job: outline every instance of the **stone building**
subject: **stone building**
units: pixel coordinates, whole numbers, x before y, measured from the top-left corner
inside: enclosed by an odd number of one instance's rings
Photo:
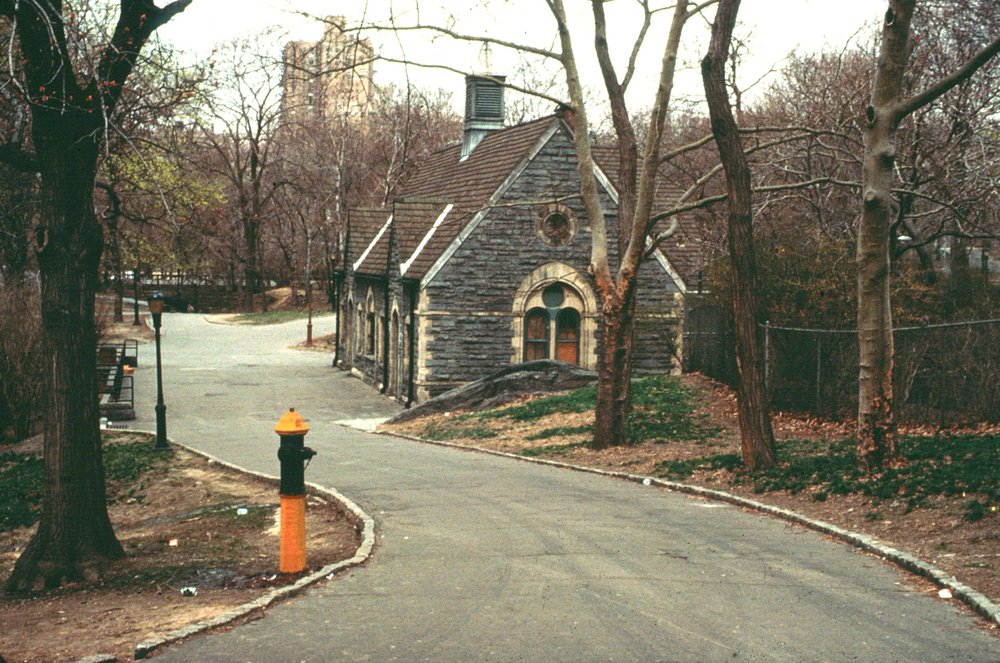
[[[468,77],[464,141],[426,157],[405,180],[401,194],[389,208],[351,210],[341,269],[336,273],[337,339],[335,363],[405,403],[420,402],[513,363],[542,358],[555,358],[596,369],[600,307],[590,268],[591,231],[579,194],[579,179],[570,117],[561,113],[504,129],[502,87],[489,77]],[[636,321],[635,366],[641,373],[678,371],[685,282],[672,260],[688,258],[675,241],[676,257],[656,251],[644,262]],[[596,168],[614,259],[617,243],[616,195],[607,169]],[[613,152],[602,150],[605,163]]]
[[[331,17],[324,19],[325,28],[322,38],[317,42],[291,41],[286,43],[283,50],[283,67],[281,116],[284,123],[317,119],[324,121],[366,116],[373,94],[373,71],[374,51],[368,39],[359,39],[354,33],[345,32],[346,24],[344,17]]]

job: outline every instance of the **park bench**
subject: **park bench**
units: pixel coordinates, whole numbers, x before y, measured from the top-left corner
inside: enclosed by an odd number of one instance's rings
[[[135,418],[134,407],[134,376],[132,370],[137,364],[137,342],[132,339],[119,342],[99,344],[97,348],[97,382],[101,417],[106,417],[110,420],[131,420]]]

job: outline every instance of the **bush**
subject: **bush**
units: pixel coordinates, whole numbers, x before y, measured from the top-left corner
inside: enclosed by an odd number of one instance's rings
[[[13,285],[9,284],[0,288],[0,440],[8,426],[12,431],[14,440],[25,438],[32,434],[40,417],[44,394],[44,377],[42,337],[37,286],[25,284]]]
[[[779,443],[779,456],[783,460],[778,466],[753,473],[740,473],[741,460],[738,454],[723,454],[685,460],[660,462],[655,469],[656,475],[681,481],[698,470],[724,470],[735,472],[734,483],[751,485],[757,493],[787,491],[794,494],[808,492],[821,501],[831,495],[861,494],[882,501],[902,501],[908,510],[926,506],[930,497],[977,496],[981,499],[967,503],[965,519],[972,521],[985,515],[986,509],[980,501],[992,504],[1000,503],[1000,436],[948,436],[906,437],[900,442],[901,462],[877,475],[866,475],[858,468],[852,439],[829,441],[790,440]]]
[[[0,532],[33,525],[38,521],[41,513],[44,484],[44,460],[36,454],[0,453]],[[136,440],[104,445],[104,463],[108,502],[114,502],[132,499],[141,501],[147,474],[167,464],[173,455],[173,450],[159,451],[152,448],[152,437],[143,435]]]

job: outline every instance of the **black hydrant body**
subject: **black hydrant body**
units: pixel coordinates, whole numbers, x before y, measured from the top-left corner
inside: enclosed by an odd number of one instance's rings
[[[278,452],[278,457],[280,464],[280,479],[279,494],[288,496],[305,494],[304,470],[306,462],[316,455],[316,451],[304,445],[304,434],[294,434],[290,435],[280,435],[280,444]]]

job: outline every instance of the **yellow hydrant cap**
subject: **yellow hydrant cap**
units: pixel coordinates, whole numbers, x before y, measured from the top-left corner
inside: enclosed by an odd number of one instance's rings
[[[309,431],[309,427],[300,414],[296,412],[293,407],[281,417],[274,430],[279,436],[294,435],[304,435]]]

